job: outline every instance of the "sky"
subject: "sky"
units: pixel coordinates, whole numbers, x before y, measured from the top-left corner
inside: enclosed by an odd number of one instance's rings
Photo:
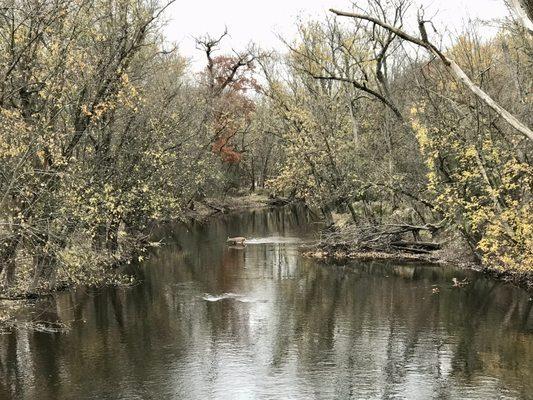
[[[203,60],[202,55],[195,47],[194,38],[208,33],[214,36],[220,35],[227,26],[229,35],[222,50],[226,52],[243,49],[252,41],[267,49],[284,49],[278,35],[288,38],[294,37],[296,32],[295,23],[300,19],[320,18],[325,16],[329,7],[349,11],[352,4],[350,0],[178,0],[167,10],[166,19],[165,35],[168,41],[178,44],[181,54],[193,60],[193,69],[199,69]],[[503,0],[414,0],[426,9],[426,16],[431,16],[440,33],[446,28],[455,31],[470,19],[491,20],[509,15]]]

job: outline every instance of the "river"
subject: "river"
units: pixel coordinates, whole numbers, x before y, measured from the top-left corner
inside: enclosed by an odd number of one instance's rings
[[[432,266],[374,263],[324,264],[299,256],[299,245],[315,237],[318,226],[305,210],[284,208],[221,216],[205,224],[167,226],[160,233],[167,243],[147,261],[130,269],[140,283],[130,288],[80,289],[55,295],[32,306],[28,317],[46,323],[63,322],[71,328],[66,332],[47,332],[21,328],[0,335],[0,399],[76,400],[91,399],[402,399],[533,399],[533,303],[526,292],[473,272]],[[227,235],[251,238],[244,249],[225,246]],[[468,279],[470,284],[461,289],[452,287],[452,278]]]

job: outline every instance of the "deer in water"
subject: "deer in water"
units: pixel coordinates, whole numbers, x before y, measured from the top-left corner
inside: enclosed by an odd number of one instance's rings
[[[454,277],[453,279],[452,277],[453,287],[458,288],[464,287],[465,286],[469,284],[469,282],[467,278],[465,278],[461,281]]]
[[[227,239],[227,243],[231,245],[244,245],[246,238],[244,237],[228,237]]]

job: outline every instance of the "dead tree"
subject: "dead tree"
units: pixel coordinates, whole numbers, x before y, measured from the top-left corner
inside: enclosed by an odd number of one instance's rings
[[[441,243],[433,241],[422,240],[420,233],[426,231],[433,237],[443,226],[442,224],[410,225],[411,224],[386,224],[388,225],[350,226],[338,231],[324,231],[321,236],[319,247],[330,250],[367,251],[375,251],[391,253],[402,252],[418,254],[429,254],[441,248]]]

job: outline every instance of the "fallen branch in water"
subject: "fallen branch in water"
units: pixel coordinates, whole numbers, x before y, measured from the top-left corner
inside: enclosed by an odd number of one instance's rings
[[[389,225],[367,226],[348,226],[340,230],[326,231],[322,232],[317,247],[320,249],[332,252],[339,251],[373,251],[393,253],[400,252],[419,254],[429,254],[442,248],[441,243],[430,241],[422,241],[420,235],[421,231],[428,231],[432,236],[443,226],[430,224],[424,225],[396,224],[387,224]],[[412,236],[412,240],[408,239]]]

